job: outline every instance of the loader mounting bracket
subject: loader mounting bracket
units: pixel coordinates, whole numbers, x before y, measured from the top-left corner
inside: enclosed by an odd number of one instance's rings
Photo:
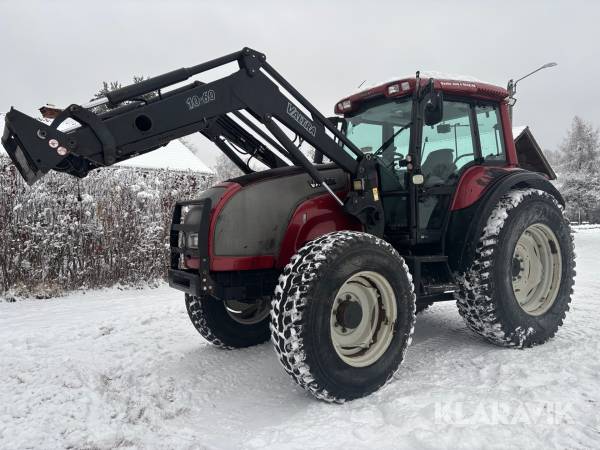
[[[382,237],[384,233],[384,213],[380,196],[377,167],[377,160],[373,158],[371,154],[366,154],[359,162],[356,176],[353,180],[353,189],[349,192],[343,209],[348,213],[358,218],[363,224],[366,231],[377,236]]]

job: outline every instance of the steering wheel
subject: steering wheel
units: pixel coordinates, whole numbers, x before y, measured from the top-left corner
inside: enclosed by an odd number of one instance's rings
[[[459,156],[454,160],[454,164],[456,164],[456,162],[462,158],[469,156],[473,156],[476,154],[474,153],[467,153],[469,154],[464,154]]]

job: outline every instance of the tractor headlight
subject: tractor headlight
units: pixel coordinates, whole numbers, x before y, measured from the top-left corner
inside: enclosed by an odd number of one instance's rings
[[[197,249],[198,247],[198,233],[187,233],[187,248]]]

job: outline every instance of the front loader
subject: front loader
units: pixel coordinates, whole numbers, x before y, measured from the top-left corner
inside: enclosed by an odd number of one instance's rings
[[[69,105],[49,126],[12,108],[7,115],[2,143],[23,177],[30,185],[53,169],[83,178],[90,171],[157,149],[175,139],[198,131],[210,140],[241,169],[244,175],[219,184],[175,206],[170,236],[171,255],[170,286],[183,291],[189,316],[202,337],[223,348],[247,347],[271,339],[284,369],[301,386],[319,399],[339,402],[364,396],[382,387],[398,369],[411,339],[417,312],[438,301],[455,300],[469,328],[495,344],[521,348],[547,342],[559,329],[570,303],[574,271],[574,248],[568,222],[563,216],[564,200],[550,182],[555,175],[540,151],[527,147],[527,170],[519,162],[520,149],[513,142],[506,89],[484,83],[417,76],[391,81],[342,99],[335,106],[336,117],[326,118],[257,52],[248,49],[121,88],[89,103]],[[176,88],[172,86],[211,69],[237,64],[231,75],[206,83],[195,81]],[[80,124],[70,130],[59,127],[68,117]],[[306,145],[314,148],[314,158],[307,158]],[[96,106],[109,105],[108,111],[97,113]]]

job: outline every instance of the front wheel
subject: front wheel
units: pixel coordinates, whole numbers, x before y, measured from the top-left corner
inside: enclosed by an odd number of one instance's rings
[[[186,294],[185,300],[188,314],[193,324],[202,337],[215,346],[223,348],[243,348],[263,343],[269,339],[269,320],[270,298],[257,299],[251,302],[232,301],[223,301],[209,296],[203,297],[195,297]]]
[[[364,233],[344,231],[331,233],[308,243],[291,259],[279,280],[271,310],[271,322],[272,340],[284,369],[296,383],[319,399],[340,402],[364,396],[378,389],[391,379],[402,361],[412,335],[415,318],[415,298],[413,285],[406,264],[390,244],[374,236]]]
[[[562,324],[570,304],[575,272],[574,247],[569,224],[555,198],[543,191],[532,189],[511,191],[501,199],[492,212],[479,238],[474,259],[469,269],[459,277],[458,308],[469,328],[493,343],[505,346],[526,347],[543,343],[553,337]]]

